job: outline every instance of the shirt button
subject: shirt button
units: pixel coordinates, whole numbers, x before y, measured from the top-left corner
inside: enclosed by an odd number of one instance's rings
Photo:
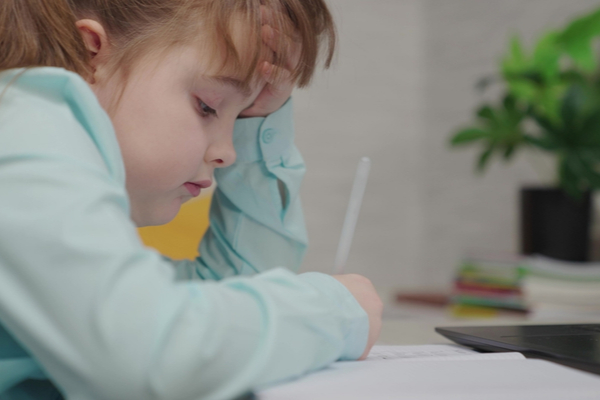
[[[262,139],[263,143],[268,144],[272,142],[274,138],[275,134],[275,131],[271,129],[266,129],[262,134]]]

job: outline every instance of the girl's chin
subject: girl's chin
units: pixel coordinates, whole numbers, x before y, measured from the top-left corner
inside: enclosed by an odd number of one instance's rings
[[[179,212],[181,205],[190,199],[186,196],[181,196],[166,204],[159,206],[153,210],[147,210],[148,212],[144,213],[145,215],[141,217],[141,221],[135,220],[137,227],[155,226],[164,225],[172,221],[176,217]]]
[[[157,218],[161,223],[160,224],[161,226],[170,222],[176,217],[179,212],[182,205],[191,198],[186,196],[182,196],[177,198],[168,205],[162,210],[158,213]]]

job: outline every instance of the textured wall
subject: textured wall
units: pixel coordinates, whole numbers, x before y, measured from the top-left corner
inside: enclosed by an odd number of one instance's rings
[[[338,59],[333,70],[319,75],[311,88],[296,94],[297,142],[310,168],[303,189],[303,198],[311,243],[304,269],[329,272],[332,266],[357,161],[364,155],[372,157],[373,167],[347,270],[368,276],[380,287],[445,286],[461,256],[471,251],[514,252],[518,250],[517,192],[520,184],[540,182],[542,174],[535,173],[529,158],[521,155],[508,167],[496,164],[483,176],[473,175],[474,150],[449,150],[446,144],[449,134],[463,123],[470,121],[473,109],[483,98],[472,88],[478,78],[493,73],[511,32],[520,32],[529,43],[544,28],[557,27],[576,14],[598,5],[599,1],[584,0],[329,0],[339,26],[340,44]]]
[[[422,26],[420,0],[331,0],[330,4],[339,28],[340,42],[338,57],[333,69],[319,75],[311,87],[295,95],[297,142],[308,164],[308,171],[302,193],[309,231],[310,246],[304,269],[331,272],[355,170],[361,156],[372,157],[371,174],[355,236],[347,271],[360,273],[380,282],[415,283],[414,277],[419,236],[416,232],[420,225],[416,169],[418,164],[419,129],[422,91],[421,87],[422,51],[421,36]]]

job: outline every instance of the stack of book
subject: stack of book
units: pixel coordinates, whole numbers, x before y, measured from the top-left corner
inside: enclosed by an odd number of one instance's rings
[[[481,314],[481,316],[494,315],[493,310],[504,310],[522,312],[528,311],[523,295],[522,286],[525,270],[521,258],[477,258],[471,257],[464,260],[459,268],[455,279],[451,301],[453,314],[457,316],[467,316]]]
[[[451,299],[452,311],[455,316],[495,316],[498,311],[506,311],[529,312],[529,318],[542,321],[561,320],[600,320],[600,263],[579,263],[562,261],[540,256],[507,258],[471,257],[463,261],[458,270],[454,283]]]
[[[526,274],[522,283],[524,299],[532,314],[532,317],[538,320],[570,319],[577,320],[598,320],[600,316],[600,263],[577,263],[560,261],[540,256],[526,259]]]

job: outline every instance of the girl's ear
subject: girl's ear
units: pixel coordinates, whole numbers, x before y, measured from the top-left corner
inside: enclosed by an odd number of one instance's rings
[[[90,79],[91,83],[95,83],[97,70],[105,66],[109,57],[110,51],[109,44],[105,29],[103,27],[98,21],[88,19],[77,20],[76,25],[81,35],[85,45],[90,55],[90,63],[93,71],[93,75]]]

